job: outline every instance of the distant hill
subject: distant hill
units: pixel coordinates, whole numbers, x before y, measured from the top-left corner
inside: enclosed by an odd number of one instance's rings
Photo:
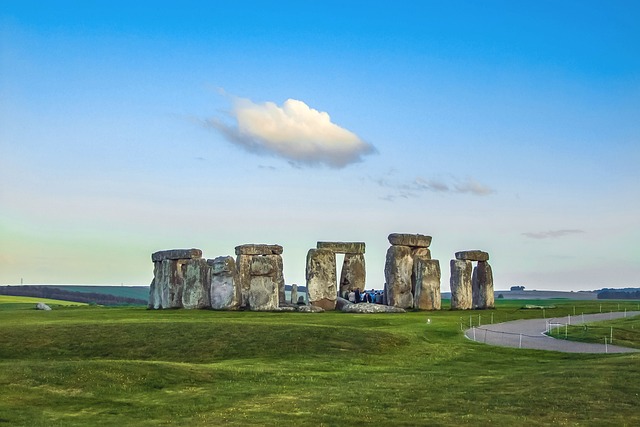
[[[52,299],[86,303],[92,303],[102,305],[146,305],[148,301],[149,287],[143,287],[94,286],[53,285],[31,285],[27,286],[0,286],[0,295],[23,296]]]

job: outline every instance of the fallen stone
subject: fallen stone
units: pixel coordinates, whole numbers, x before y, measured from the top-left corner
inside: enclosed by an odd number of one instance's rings
[[[343,307],[349,304],[354,304],[352,303],[346,299],[341,297],[337,297],[336,302],[336,310],[342,310]]]
[[[388,239],[391,245],[407,246],[414,247],[419,247],[428,248],[430,245],[432,240],[432,236],[428,236],[419,234],[407,234],[393,233],[388,236]]]
[[[422,257],[414,257],[414,275],[415,281],[414,304],[414,308],[425,310],[441,310],[441,274],[439,260],[433,260]]]
[[[173,260],[194,259],[201,258],[202,254],[202,250],[193,248],[194,249],[178,249],[159,251],[152,254],[152,262],[160,262],[166,260]]]
[[[246,244],[244,245],[236,246],[235,251],[236,255],[281,255],[283,252],[283,247],[279,245],[257,244]]]
[[[317,242],[317,249],[323,249],[330,250],[335,253],[354,254],[365,254],[365,242]]]
[[[473,309],[485,309],[494,308],[495,304],[494,299],[494,289],[492,271],[491,267],[487,261],[480,261],[474,269],[472,276],[472,289]]]
[[[364,290],[366,281],[366,274],[364,254],[345,254],[340,279],[340,296],[344,295],[346,292],[357,289]]]
[[[317,306],[311,305],[299,305],[297,309],[298,312],[307,313],[321,313],[326,311],[322,308]]]
[[[307,256],[306,267],[306,278],[307,292],[309,303],[327,310],[334,310],[337,296],[336,284],[336,264],[335,253],[328,249],[310,249]]]
[[[296,305],[295,307],[291,306],[280,306],[275,309],[272,311],[283,312],[294,312],[298,311],[298,307]]]
[[[457,260],[480,261],[489,261],[489,253],[478,250],[470,250],[468,251],[455,252],[455,256]]]
[[[182,265],[184,283],[182,297],[182,307],[186,309],[201,309],[210,307],[210,297],[209,292],[211,280],[211,268],[204,259],[192,259],[187,261]]]
[[[36,305],[36,310],[52,311],[51,307],[44,303],[40,302],[39,301]]]
[[[341,311],[347,313],[359,313],[363,314],[386,313],[404,313],[407,311],[402,308],[371,303],[362,303],[354,304],[350,303],[342,307]]]
[[[413,308],[413,303],[412,286],[413,258],[411,255],[411,248],[407,246],[398,246],[394,245],[388,248],[386,256],[385,271],[384,269],[386,282],[385,289],[385,293],[388,305],[401,308]]]
[[[471,284],[472,268],[472,262],[467,260],[456,260],[458,259],[450,261],[451,275],[450,279],[451,297],[451,309],[456,310],[464,310],[472,308],[472,288]]]
[[[217,310],[235,310],[239,308],[241,303],[241,295],[240,288],[237,282],[237,273],[235,267],[235,260],[230,256],[222,256],[211,260],[207,260],[207,264],[211,267],[210,298],[210,304],[212,309]]]

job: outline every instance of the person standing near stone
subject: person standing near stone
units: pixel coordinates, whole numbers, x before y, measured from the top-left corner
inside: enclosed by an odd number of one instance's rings
[[[357,288],[355,290],[355,303],[360,303],[361,301],[361,295],[360,290],[361,289]]]

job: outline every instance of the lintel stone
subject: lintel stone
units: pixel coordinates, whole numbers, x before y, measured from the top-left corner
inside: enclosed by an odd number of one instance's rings
[[[329,250],[335,253],[354,254],[365,254],[365,242],[317,242],[317,249],[324,249]]]
[[[152,254],[152,262],[160,262],[164,260],[170,260],[193,259],[197,259],[202,257],[202,250],[193,248],[191,249],[176,249],[160,251],[156,252]]]
[[[246,244],[244,245],[236,246],[235,251],[236,255],[281,255],[283,252],[283,247],[279,245],[257,244]]]
[[[430,245],[432,240],[432,236],[428,236],[419,234],[407,234],[393,233],[388,236],[389,244],[396,245],[413,247],[417,247],[428,248]]]
[[[478,250],[470,250],[468,251],[455,252],[455,257],[457,260],[480,261],[489,261],[489,253]]]

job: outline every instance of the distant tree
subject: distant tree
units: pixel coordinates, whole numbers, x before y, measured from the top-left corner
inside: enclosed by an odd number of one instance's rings
[[[525,287],[523,286],[513,286],[509,289],[512,291],[524,291]]]
[[[504,298],[503,294],[499,294],[498,297],[498,299],[503,299]]]

